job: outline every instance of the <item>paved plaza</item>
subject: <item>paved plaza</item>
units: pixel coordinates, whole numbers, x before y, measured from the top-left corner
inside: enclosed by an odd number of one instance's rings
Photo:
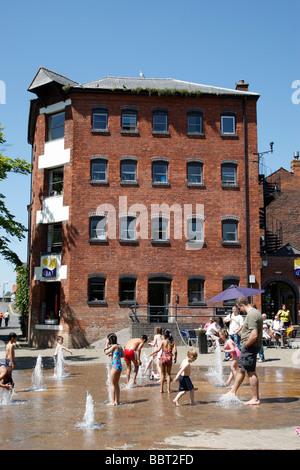
[[[225,402],[221,397],[228,389],[212,383],[208,378],[208,371],[214,368],[216,356],[214,352],[199,355],[193,367],[192,381],[197,389],[195,393],[196,405],[190,407],[187,395],[182,398],[182,407],[174,407],[173,400],[178,390],[178,382],[171,385],[171,394],[160,394],[158,382],[142,376],[138,378],[136,388],[127,388],[124,363],[121,379],[121,404],[116,407],[107,407],[109,391],[107,383],[109,364],[103,352],[104,339],[89,348],[73,350],[73,356],[66,352],[64,363],[66,370],[63,377],[55,379],[53,371],[53,349],[38,350],[29,348],[21,342],[16,350],[16,368],[14,372],[15,392],[10,403],[1,403],[1,420],[3,424],[0,439],[0,450],[104,450],[108,452],[126,451],[126,455],[131,456],[136,452],[145,450],[183,452],[187,454],[192,451],[209,450],[300,450],[300,436],[294,431],[300,424],[300,349],[269,348],[265,350],[265,362],[258,364],[257,370],[260,381],[260,392],[261,404],[257,406],[244,406],[243,402],[252,396],[247,378],[244,383],[235,402]],[[43,386],[41,390],[34,390],[32,377],[39,356],[42,362]],[[88,396],[92,399],[93,419],[94,426],[90,429],[82,426],[87,409]],[[181,360],[186,356],[187,348],[180,345],[177,365],[173,365],[172,376],[176,374]],[[128,338],[128,330],[122,330],[118,339],[123,346]],[[143,350],[143,362],[147,360],[152,349],[146,346]],[[223,376],[229,375],[229,362],[223,362]],[[2,327],[0,334],[4,338],[6,331]]]

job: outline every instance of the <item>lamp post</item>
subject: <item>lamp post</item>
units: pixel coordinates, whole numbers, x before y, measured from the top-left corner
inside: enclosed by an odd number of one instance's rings
[[[258,159],[253,161],[258,163],[258,176],[260,173],[260,165],[262,156],[269,153],[273,153],[273,150],[274,142],[270,142],[270,150],[262,152],[254,153],[253,154],[253,155],[257,155]]]

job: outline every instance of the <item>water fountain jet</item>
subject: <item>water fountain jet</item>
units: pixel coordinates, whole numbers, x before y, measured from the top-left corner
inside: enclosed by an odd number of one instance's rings
[[[76,428],[83,429],[100,429],[105,425],[102,423],[95,423],[94,412],[94,404],[92,396],[87,392],[86,403],[86,405],[84,417],[82,422],[76,424]]]
[[[45,383],[44,385],[43,369],[42,358],[40,354],[37,359],[35,368],[32,374],[32,390],[45,390],[46,388]]]

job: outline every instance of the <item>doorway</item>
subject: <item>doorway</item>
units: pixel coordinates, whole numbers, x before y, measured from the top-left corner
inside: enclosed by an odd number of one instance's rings
[[[168,322],[168,317],[170,301],[171,289],[171,280],[163,278],[155,278],[148,281],[148,292],[149,318],[151,323],[159,323]]]
[[[274,282],[270,282],[265,289],[265,293],[262,294],[262,312],[267,314],[268,318],[272,318],[274,314],[278,312],[281,308],[282,304],[285,304],[287,308],[290,312],[294,323],[296,323],[297,316],[296,315],[296,297],[294,292],[292,288],[286,283],[278,281]]]

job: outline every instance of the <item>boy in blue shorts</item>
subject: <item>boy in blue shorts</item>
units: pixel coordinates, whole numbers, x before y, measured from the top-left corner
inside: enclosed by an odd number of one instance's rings
[[[180,369],[173,381],[174,382],[179,381],[179,392],[173,401],[176,406],[180,406],[178,402],[181,397],[187,392],[190,391],[190,403],[191,405],[195,404],[194,399],[194,387],[190,379],[191,369],[191,363],[195,361],[198,355],[196,349],[190,349],[187,354],[187,358],[183,360],[181,364]]]

